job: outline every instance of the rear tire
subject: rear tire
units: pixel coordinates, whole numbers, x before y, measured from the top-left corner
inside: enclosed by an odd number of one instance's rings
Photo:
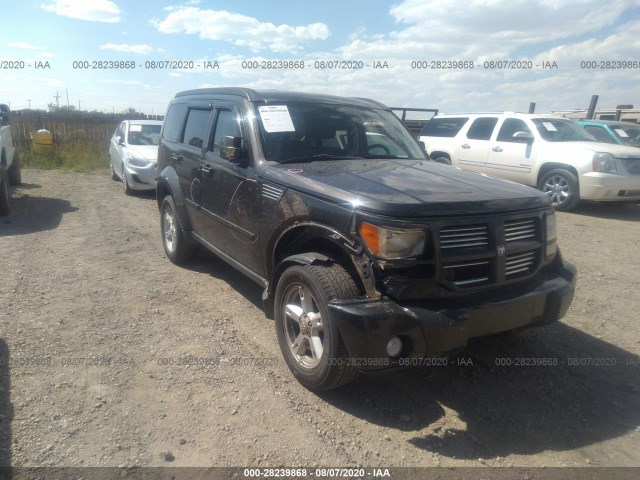
[[[11,166],[7,171],[8,175],[8,181],[9,185],[16,186],[22,184],[21,175],[21,171],[18,150],[16,149],[14,153],[14,158],[13,162]]]
[[[548,196],[556,210],[561,211],[566,211],[576,206],[580,200],[579,193],[579,185],[578,178],[572,173],[563,169],[554,169],[543,176],[538,185],[538,189]]]
[[[0,168],[0,216],[8,215],[10,213],[9,204],[9,188],[6,169],[3,164]]]
[[[353,381],[359,372],[349,361],[349,355],[328,306],[328,302],[333,299],[346,299],[358,296],[359,292],[354,279],[340,264],[325,265],[294,265],[285,270],[277,284],[275,296],[275,324],[279,345],[284,358],[290,370],[302,385],[311,390],[319,391],[333,389]]]
[[[181,265],[186,263],[194,257],[197,251],[197,245],[188,242],[184,235],[177,216],[174,202],[171,196],[166,196],[163,200],[160,211],[161,219],[161,232],[164,250],[167,256],[171,262],[177,265]]]

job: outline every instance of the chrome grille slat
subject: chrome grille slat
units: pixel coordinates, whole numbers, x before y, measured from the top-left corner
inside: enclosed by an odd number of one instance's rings
[[[440,245],[442,249],[475,247],[488,245],[488,233],[486,225],[474,225],[476,226],[453,227],[445,227],[440,230]]]
[[[483,265],[488,265],[489,262],[475,262],[473,263],[459,264],[444,266],[445,269],[452,269],[462,267],[478,266]]]
[[[472,284],[481,283],[488,281],[488,277],[480,277],[482,278],[471,279],[462,281],[454,281],[450,282],[457,286],[463,286]]]
[[[535,219],[527,219],[525,220],[518,220],[505,223],[505,240],[507,243],[521,240],[531,239],[535,239],[537,235],[536,223]]]
[[[505,275],[508,277],[520,273],[527,273],[531,272],[535,262],[536,256],[536,252],[527,252],[522,254],[518,254],[507,257],[506,262],[505,271]]]

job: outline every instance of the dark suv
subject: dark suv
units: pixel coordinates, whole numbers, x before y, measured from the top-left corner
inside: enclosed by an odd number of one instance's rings
[[[191,258],[198,246],[203,246],[262,286],[266,317],[274,318],[279,346],[290,369],[304,386],[319,390],[333,388],[353,380],[359,372],[403,366],[465,346],[469,338],[554,322],[564,315],[573,299],[576,269],[563,260],[557,248],[554,210],[546,196],[534,189],[431,162],[391,110],[372,100],[275,91],[258,91],[242,88],[192,90],[177,94],[167,110],[159,148],[157,199],[161,214],[161,232],[166,255],[177,265]]]

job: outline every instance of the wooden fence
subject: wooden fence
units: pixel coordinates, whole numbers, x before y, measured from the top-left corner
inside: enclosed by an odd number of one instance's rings
[[[125,117],[115,115],[111,116],[106,115],[93,118],[87,115],[69,116],[60,116],[44,113],[36,114],[32,113],[26,114],[22,112],[11,112],[11,122],[14,145],[21,151],[29,151],[33,146],[30,135],[44,129],[52,133],[54,146],[88,148],[95,147],[108,149],[109,141],[117,126]]]

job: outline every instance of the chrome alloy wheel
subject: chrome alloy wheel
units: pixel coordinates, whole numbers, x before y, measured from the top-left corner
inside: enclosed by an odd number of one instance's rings
[[[546,180],[542,190],[551,200],[554,205],[562,205],[571,196],[571,189],[568,180],[561,175],[553,175]]]
[[[315,367],[320,363],[324,350],[324,327],[321,314],[316,301],[308,288],[300,284],[292,284],[284,294],[284,305],[283,328],[287,345],[300,366],[310,369]]]
[[[176,235],[176,230],[177,228],[174,213],[170,208],[165,207],[163,214],[163,230],[165,246],[169,252],[174,253],[176,249],[176,242],[177,244]]]

